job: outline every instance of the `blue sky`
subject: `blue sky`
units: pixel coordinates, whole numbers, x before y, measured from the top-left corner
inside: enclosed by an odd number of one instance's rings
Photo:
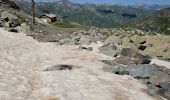
[[[138,3],[138,2],[148,4],[157,4],[166,5],[170,5],[170,0],[69,0],[76,3],[98,3],[96,4],[105,3],[109,3],[118,4],[122,4],[126,5]],[[37,1],[57,1],[55,0],[34,0]]]
[[[170,4],[170,0],[71,0],[71,1],[79,3],[109,3],[124,4],[134,4],[138,2],[149,4]]]

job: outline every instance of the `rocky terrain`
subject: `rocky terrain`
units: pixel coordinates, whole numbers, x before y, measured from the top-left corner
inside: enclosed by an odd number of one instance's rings
[[[33,27],[31,24],[31,17],[18,8],[3,0],[1,3],[0,20],[0,76],[0,100],[83,100],[157,100],[170,100],[170,36],[154,32],[148,32],[134,28],[113,28],[109,29],[92,27],[87,30],[78,30],[72,33],[67,34],[58,31],[52,26],[41,21],[40,19],[36,18],[36,23]]]

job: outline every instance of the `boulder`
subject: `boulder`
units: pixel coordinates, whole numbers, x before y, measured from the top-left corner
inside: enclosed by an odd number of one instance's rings
[[[102,46],[99,48],[100,52],[109,56],[116,57],[118,54],[117,48],[113,43],[110,43],[106,44]]]
[[[115,63],[124,65],[135,64],[135,62],[133,61],[134,60],[126,56],[121,56],[119,57],[118,57],[115,59],[114,60]]]
[[[1,18],[6,18],[13,19],[17,19],[19,18],[15,15],[7,11],[5,11],[1,13]]]
[[[170,48],[170,36],[165,36],[161,35],[147,36],[149,35],[145,36],[146,40],[147,38],[146,45],[148,45],[148,46],[143,52],[146,54],[152,56],[150,57],[155,57],[167,60],[170,59],[170,49],[167,48]],[[149,47],[149,45],[150,45],[152,46]]]
[[[120,75],[129,75],[129,73],[127,69],[123,66],[119,65],[119,66],[113,68],[115,69],[112,69],[112,73]]]
[[[14,27],[21,26],[21,24],[19,20],[17,19],[12,19],[9,23],[9,27]]]
[[[31,33],[31,31],[30,26],[24,26],[20,25],[22,26],[17,26],[16,29],[20,31],[18,32],[22,32],[27,34]]]
[[[59,41],[59,42],[61,45],[66,44],[70,44],[70,45],[74,44],[74,41],[70,40],[72,39],[66,38]]]
[[[160,89],[157,91],[155,91],[156,93],[168,99],[169,100],[170,98],[170,75],[166,73],[161,71],[158,71],[156,72],[151,76],[149,80],[150,84],[154,86],[154,87]]]
[[[146,38],[142,36],[136,35],[132,35],[134,36],[130,37],[131,42],[135,43],[136,44],[145,44],[146,42]]]
[[[131,45],[130,40],[130,38],[129,37],[126,37],[122,38],[122,41],[120,45],[126,46],[130,46]]]
[[[116,66],[111,66],[107,65],[103,67],[103,71],[113,73],[115,72],[112,72],[117,70],[119,66],[115,65]]]
[[[140,79],[149,79],[150,76],[157,71],[157,67],[153,65],[147,65],[149,64],[143,65],[139,64],[141,65],[128,65],[127,67],[123,67],[121,66],[118,71],[117,71],[118,70],[114,71],[113,72],[122,73],[126,73],[124,72],[129,73],[129,75],[135,78]]]
[[[9,24],[9,22],[6,22],[4,25],[4,27],[10,27]]]
[[[165,88],[169,88],[170,90],[170,82],[169,84],[170,80],[170,75],[161,71],[158,71],[154,73],[150,78],[150,83],[156,86],[160,85],[161,87],[167,89]]]
[[[79,40],[79,42],[77,43],[82,44],[88,44],[92,43],[92,39],[91,41],[90,36],[87,36],[83,35]]]
[[[101,60],[102,62],[108,65],[112,66],[116,66],[117,64],[112,60]]]
[[[153,65],[146,64],[144,65],[128,65],[126,68],[129,73],[129,75],[135,78],[141,79],[145,78],[143,79],[147,78],[148,79],[151,75],[157,71],[157,67]]]
[[[114,35],[113,35],[109,37],[105,40],[104,44],[113,43],[118,44],[119,40],[120,41],[119,37],[118,37]]]
[[[121,55],[130,57],[131,58],[143,58],[143,55],[140,53],[138,53],[140,52],[135,49],[131,48],[123,48],[121,52]]]

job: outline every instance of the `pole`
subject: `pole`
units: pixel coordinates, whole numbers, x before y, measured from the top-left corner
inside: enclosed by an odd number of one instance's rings
[[[33,16],[32,22],[33,20],[32,24],[35,25],[35,4],[34,0],[32,0],[32,18]]]

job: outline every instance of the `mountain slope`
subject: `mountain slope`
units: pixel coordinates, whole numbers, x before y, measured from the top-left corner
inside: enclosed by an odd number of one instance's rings
[[[10,7],[16,9],[20,9],[18,5],[17,5],[13,2],[10,0],[0,0],[0,4],[1,6]]]
[[[77,23],[85,25],[101,27],[108,27],[106,28],[114,27],[118,27],[130,20],[140,18],[149,14],[151,14],[155,11],[152,9],[146,9],[142,7],[141,8],[137,8],[129,6],[111,5],[104,4],[100,5],[90,4],[73,4],[73,3],[65,5],[58,3],[53,3],[47,2],[49,3],[37,3],[37,9],[43,13],[54,13],[61,16],[67,21],[77,22]]]
[[[111,4],[102,4],[98,5],[94,4],[77,4],[70,2],[65,2],[59,1],[61,2],[37,2],[36,5],[36,13],[37,17],[42,14],[47,13],[53,13],[61,17],[66,21],[75,22],[83,25],[90,26],[105,27],[107,28],[118,27],[131,20],[143,17],[151,14],[157,10],[157,9],[155,6],[152,10],[152,7],[148,6],[146,7],[142,5],[143,6],[126,6]],[[19,2],[17,2],[25,12],[30,13],[28,9],[30,9],[31,5],[28,6],[29,3]]]
[[[138,20],[132,21],[123,26],[124,27],[133,27],[138,28],[142,30],[149,31],[159,32],[167,34],[170,34],[170,8],[166,8],[164,9],[163,9],[155,13],[150,16],[148,16],[144,18],[142,18]]]

